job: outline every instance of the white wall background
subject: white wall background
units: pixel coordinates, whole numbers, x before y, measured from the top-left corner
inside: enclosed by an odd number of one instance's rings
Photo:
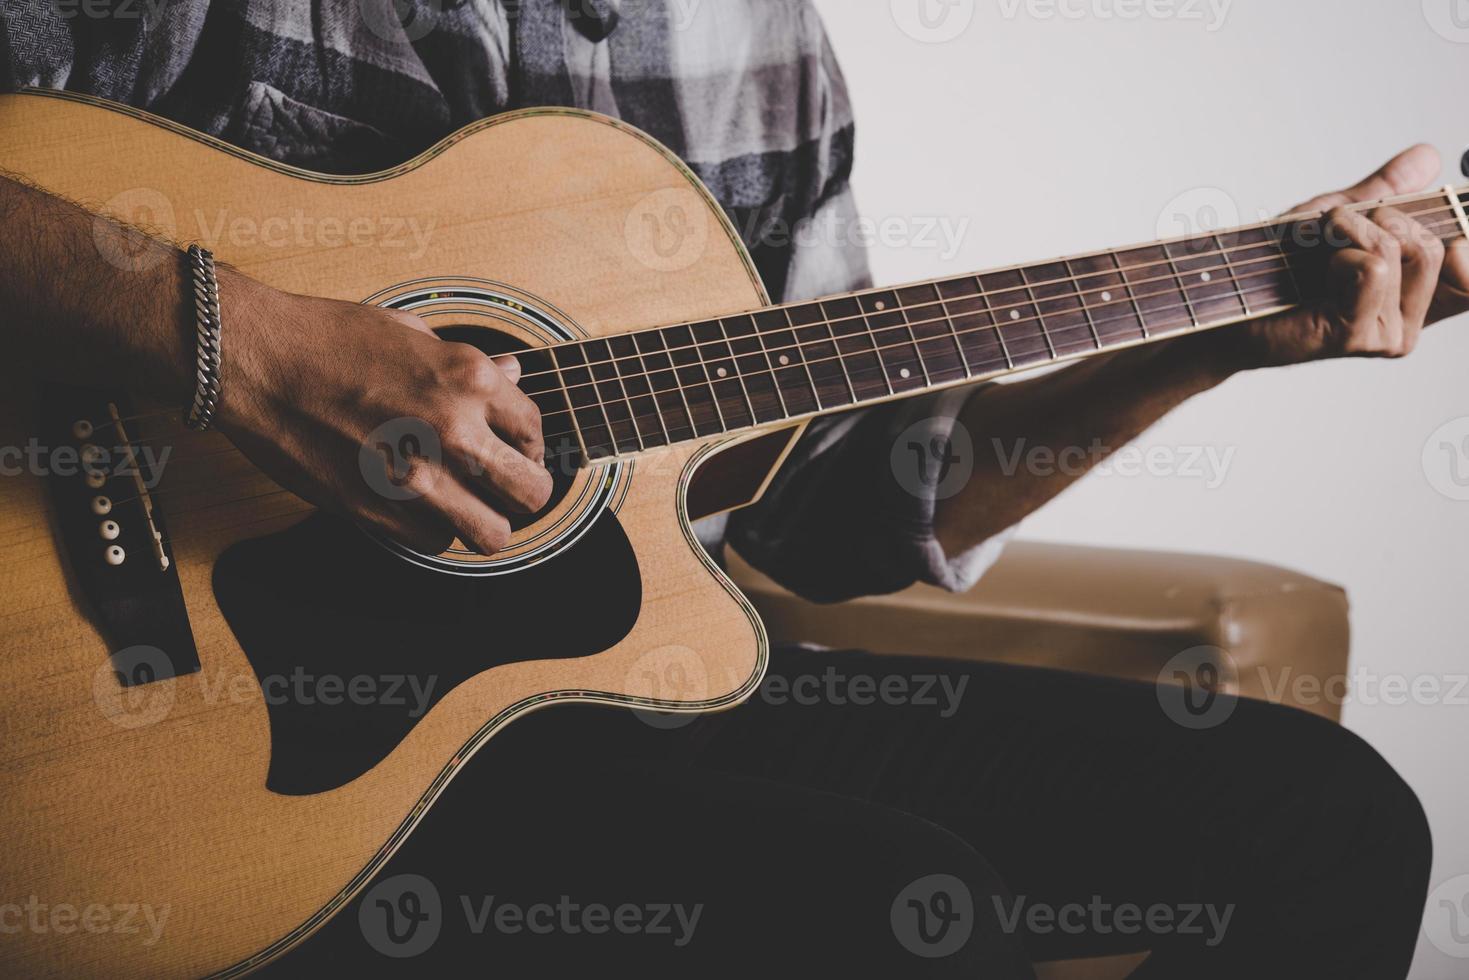
[[[864,215],[877,219],[938,218],[961,235],[952,254],[916,242],[873,249],[878,282],[900,282],[1181,234],[1178,215],[1213,206],[1249,222],[1360,178],[1398,150],[1422,140],[1445,154],[1444,181],[1460,182],[1456,161],[1469,140],[1469,0],[906,0],[817,0],[850,83],[858,120],[856,187]],[[1212,447],[1235,455],[1217,488],[1194,476],[1092,476],[1024,524],[1023,536],[1081,543],[1208,552],[1276,562],[1347,586],[1353,603],[1354,667],[1367,675],[1346,707],[1346,723],[1374,744],[1415,787],[1431,818],[1436,842],[1434,886],[1469,873],[1469,688],[1452,690],[1469,672],[1469,500],[1451,499],[1455,473],[1469,481],[1469,441],[1455,469],[1433,433],[1456,419],[1455,440],[1469,437],[1469,317],[1434,327],[1416,356],[1402,362],[1335,362],[1241,377],[1185,406],[1144,437],[1143,445]],[[1423,939],[1413,980],[1469,976],[1469,958],[1453,958]],[[1388,675],[1444,686],[1439,696],[1399,699],[1380,680]],[[1460,943],[1440,939],[1460,957],[1469,957],[1469,918],[1459,915]],[[1449,911],[1437,906],[1426,921],[1444,937]],[[1447,889],[1456,901],[1469,893],[1466,877]]]

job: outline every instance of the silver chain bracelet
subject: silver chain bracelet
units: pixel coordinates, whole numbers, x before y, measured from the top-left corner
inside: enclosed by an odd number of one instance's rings
[[[191,269],[196,313],[196,347],[197,379],[194,399],[185,416],[186,427],[198,432],[211,428],[220,395],[221,342],[222,326],[218,286],[212,253],[194,244],[187,249]]]

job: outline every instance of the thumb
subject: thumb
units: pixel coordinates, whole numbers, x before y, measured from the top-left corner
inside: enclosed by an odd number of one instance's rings
[[[1427,186],[1441,172],[1442,162],[1437,150],[1429,144],[1418,144],[1400,153],[1362,181],[1344,190],[1319,196],[1291,209],[1290,213],[1314,211],[1326,211],[1339,206],[1372,201],[1414,192]]]

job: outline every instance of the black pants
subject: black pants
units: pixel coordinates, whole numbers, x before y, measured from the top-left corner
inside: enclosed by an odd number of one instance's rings
[[[1219,724],[1185,728],[1162,707],[1155,687],[1033,669],[842,653],[778,651],[764,689],[739,710],[693,720],[582,706],[555,707],[516,722],[478,755],[368,890],[325,928],[273,967],[277,975],[380,974],[516,977],[590,975],[671,976],[1030,977],[1030,961],[1151,950],[1139,977],[1400,978],[1407,974],[1428,882],[1431,847],[1425,817],[1413,793],[1374,751],[1353,734],[1304,712],[1250,701],[1235,702]]]

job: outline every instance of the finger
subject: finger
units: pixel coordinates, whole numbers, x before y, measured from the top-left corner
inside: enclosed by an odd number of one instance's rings
[[[1402,252],[1399,240],[1363,214],[1340,206],[1328,213],[1327,242],[1365,251],[1382,259],[1387,266],[1386,273],[1389,290],[1383,301],[1390,305],[1393,312],[1397,312],[1402,276]]]
[[[1469,241],[1462,237],[1455,237],[1447,246],[1439,285],[1429,315],[1429,322],[1433,323],[1469,311]]]
[[[480,426],[477,434],[460,434],[447,454],[454,463],[455,469],[469,484],[487,490],[497,499],[519,512],[534,513],[546,505],[553,488],[552,476],[539,459],[528,458],[495,436],[488,427]]]
[[[1359,183],[1344,190],[1318,196],[1292,209],[1290,213],[1323,211],[1346,204],[1366,202],[1410,193],[1421,189],[1437,177],[1441,170],[1441,159],[1436,149],[1429,144],[1418,144],[1400,153]]]
[[[1318,328],[1332,335],[1340,353],[1367,356],[1381,355],[1387,339],[1382,335],[1380,314],[1391,293],[1388,263],[1379,256],[1360,249],[1343,249],[1333,255],[1329,264],[1329,275],[1332,282],[1332,295],[1337,296],[1338,316],[1335,322],[1322,322]]]
[[[501,369],[511,384],[517,384],[522,374],[522,369],[518,358],[512,355],[501,355],[493,358],[493,362]]]
[[[543,421],[540,409],[530,398],[508,381],[503,381],[486,404],[485,419],[498,435],[517,450],[527,459],[540,464],[544,461]]]
[[[1444,244],[1422,224],[1405,213],[1393,208],[1385,207],[1376,210],[1372,216],[1373,223],[1399,242],[1401,257],[1401,292],[1399,301],[1403,332],[1401,353],[1409,353],[1415,349],[1435,295],[1444,259]]]
[[[429,507],[450,525],[461,542],[482,555],[491,555],[503,549],[509,542],[513,532],[506,518],[447,472],[439,471],[438,475],[417,503]]]

